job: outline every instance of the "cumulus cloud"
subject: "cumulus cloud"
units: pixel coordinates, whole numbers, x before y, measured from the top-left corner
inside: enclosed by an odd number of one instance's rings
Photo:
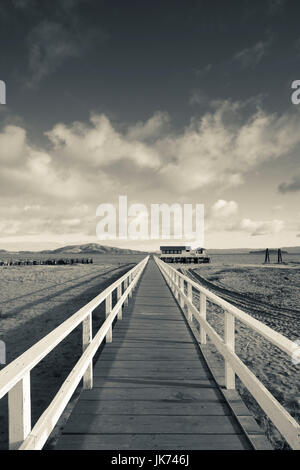
[[[238,223],[239,211],[239,207],[237,202],[232,200],[230,201],[219,199],[206,211],[205,226],[207,231],[218,231],[222,230],[231,231],[236,227]]]
[[[222,218],[227,218],[237,214],[238,210],[238,204],[234,201],[228,201],[220,199],[215,203],[213,204],[211,212],[213,217]]]
[[[284,221],[275,219],[270,221],[260,221],[252,220],[247,218],[243,218],[239,225],[240,230],[250,233],[253,236],[265,235],[272,234],[276,234],[280,232],[284,229]]]
[[[255,220],[248,218],[241,218],[238,202],[231,200],[230,202],[219,198],[211,207],[207,212],[206,227],[206,231],[216,231],[243,232],[252,236],[273,235],[282,232],[285,226],[284,221],[276,219],[270,220]]]
[[[300,143],[300,137],[297,131],[300,122],[300,118],[298,113],[279,116],[275,114],[269,114],[260,109],[256,111],[248,118],[242,120],[243,106],[239,103],[232,103],[227,100],[216,104],[216,109],[206,113],[200,120],[192,120],[191,124],[179,135],[169,135],[158,140],[155,146],[163,159],[164,165],[160,172],[163,183],[167,186],[174,186],[186,192],[186,185],[179,184],[183,181],[188,182],[188,189],[193,190],[210,185],[219,185],[223,188],[241,184],[246,173],[264,162],[276,159],[285,155]]]
[[[156,112],[152,117],[145,122],[138,122],[128,128],[127,137],[131,140],[135,141],[137,140],[146,141],[150,139],[150,141],[161,136],[163,132],[165,132],[169,123],[170,119],[167,113],[160,112]]]
[[[233,59],[233,61],[239,62],[243,68],[250,68],[254,69],[261,61],[267,54],[269,50],[272,43],[271,37],[267,38],[269,39],[259,41],[254,45],[252,47],[246,48],[236,53]]]
[[[47,135],[54,146],[54,152],[60,159],[80,165],[85,164],[87,168],[97,169],[105,167],[116,161],[125,160],[134,162],[136,166],[148,167],[156,169],[160,163],[159,155],[153,147],[143,143],[143,138],[155,135],[161,124],[161,118],[154,118],[143,125],[139,124],[128,130],[128,137],[117,131],[109,120],[105,115],[93,115],[91,118],[91,126],[87,126],[81,123],[75,123],[69,127],[63,124],[56,125]]]
[[[253,112],[249,117],[245,117],[243,104],[225,101],[217,103],[199,119],[193,119],[181,132],[173,128],[169,117],[166,113],[156,113],[145,122],[115,125],[106,115],[92,115],[89,123],[75,122],[70,125],[59,123],[46,133],[50,144],[44,149],[33,144],[22,126],[12,125],[4,127],[0,133],[0,161],[1,165],[0,182],[0,216],[7,221],[1,230],[6,233],[14,231],[22,233],[34,230],[52,230],[57,233],[67,229],[75,232],[79,227],[89,233],[95,233],[95,208],[102,202],[114,202],[119,194],[126,194],[141,203],[151,203],[159,191],[166,197],[165,202],[189,199],[190,195],[237,186],[245,180],[249,171],[259,168],[261,164],[283,157],[296,148],[300,142],[299,128],[300,114],[296,112],[283,115],[269,114],[259,109]],[[240,222],[237,201],[219,199],[211,208],[208,215],[211,223],[220,224],[228,230],[242,230],[252,234],[260,234],[281,229],[280,221],[253,221],[247,218]],[[22,224],[17,224],[17,220],[23,220]]]

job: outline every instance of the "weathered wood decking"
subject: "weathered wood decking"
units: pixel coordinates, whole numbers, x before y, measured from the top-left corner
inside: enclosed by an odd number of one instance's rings
[[[183,314],[155,263],[150,260],[128,307],[124,309],[122,321],[118,321],[113,330],[113,342],[106,344],[94,368],[94,389],[82,393],[63,431],[58,443],[57,449],[118,449],[248,449],[252,447],[212,376],[184,318]]]

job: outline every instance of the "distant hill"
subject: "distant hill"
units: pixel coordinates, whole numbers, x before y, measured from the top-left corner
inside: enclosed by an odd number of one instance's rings
[[[88,243],[90,244],[76,245],[69,245],[52,250],[44,250],[39,253],[46,254],[57,254],[61,253],[66,254],[143,254],[143,252],[136,250],[125,249],[114,247],[106,246],[95,243]]]
[[[0,253],[7,254],[61,254],[59,253],[66,254],[145,254],[146,252],[136,250],[124,249],[116,247],[113,247],[102,245],[95,243],[88,243],[90,244],[76,245],[69,245],[65,246],[55,249],[51,250],[33,251],[12,251],[1,249]]]
[[[297,246],[293,247],[282,247],[282,250],[284,250],[288,251],[289,254],[300,254],[300,246]]]

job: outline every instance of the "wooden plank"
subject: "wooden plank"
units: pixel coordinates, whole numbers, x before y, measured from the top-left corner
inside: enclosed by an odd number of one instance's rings
[[[267,440],[266,436],[256,434],[258,435],[249,435],[249,438],[255,449],[256,450],[274,450],[272,446],[268,440]]]
[[[170,314],[170,312],[174,312],[174,305],[170,304],[169,306],[165,305],[163,306],[143,305],[137,305],[136,307],[135,314],[144,313],[151,312],[149,313],[155,312],[159,314]],[[176,312],[177,315],[178,313],[181,317],[182,316],[182,312]]]
[[[171,379],[177,379],[178,383],[183,380],[198,379],[202,379],[207,378],[207,374],[204,369],[196,370],[186,370],[182,369],[178,370],[173,370],[169,371],[165,368],[162,370],[157,370],[156,368],[146,369],[142,367],[138,368],[126,368],[116,368],[106,368],[98,369],[95,373],[95,377],[103,377],[112,378],[110,377],[118,378],[116,377],[125,378],[147,378],[151,377],[154,379],[162,379],[166,380]]]
[[[185,342],[191,340],[189,336],[184,334],[178,333],[177,334],[173,332],[168,334],[167,338],[165,334],[159,331],[156,332],[140,331],[138,337],[139,340],[161,340],[166,339],[169,341],[179,341],[181,340]],[[137,336],[136,332],[130,331],[131,330],[121,332],[117,329],[114,333],[114,338],[119,339],[125,339],[136,340]]]
[[[160,332],[165,335],[168,331],[170,335],[174,335],[174,334],[178,336],[178,333],[182,334],[186,338],[190,337],[185,329],[185,325],[178,322],[173,322],[173,324],[166,324],[168,323],[163,324],[159,321],[156,323],[141,323],[143,322],[136,323],[132,322],[127,324],[121,325],[122,324],[116,325],[115,331],[121,334],[130,332],[132,335],[134,332],[136,339],[138,334],[144,335],[144,333],[155,334]],[[165,338],[168,339],[168,337]]]
[[[106,415],[104,420],[102,416],[93,413],[80,415],[72,414],[64,430],[65,433],[95,434],[128,433],[157,433],[161,434],[165,433],[172,434],[177,433],[192,434],[196,433],[216,435],[219,434],[235,434],[241,432],[235,420],[230,416],[175,416],[171,415],[165,416],[137,415],[118,416],[112,415]]]
[[[156,388],[154,387],[149,387],[133,389],[130,387],[118,388],[112,387],[111,389],[107,388],[96,388],[82,393],[82,399],[87,400],[134,400],[158,400],[177,401],[182,402],[187,400],[194,401],[207,401],[218,402],[223,400],[216,388],[195,387],[187,386],[181,386],[177,384],[169,386],[164,384]]]
[[[155,320],[169,320],[181,322],[184,321],[183,317],[176,314],[175,314],[174,310],[173,310],[169,312],[165,312],[151,311],[152,310],[145,311],[141,310],[140,312],[136,313],[132,312],[131,315],[125,318],[125,322],[129,319],[144,320],[142,319]]]
[[[95,387],[104,388],[104,387],[111,388],[150,388],[159,388],[163,386],[172,386],[179,385],[192,388],[204,388],[202,387],[211,388],[216,388],[215,383],[206,378],[201,378],[193,379],[195,378],[184,379],[160,377],[159,376],[151,377],[104,377],[100,375],[100,376],[95,377]]]
[[[31,430],[31,410],[30,377],[30,373],[27,373],[10,391],[8,395],[9,426],[9,446],[10,450],[17,450]]]
[[[187,435],[183,434],[144,434],[138,435],[134,433],[132,434],[93,435],[75,434],[70,435],[66,434],[60,438],[57,448],[59,450],[130,450],[163,450],[167,449],[174,450],[238,450],[250,449],[249,443],[243,435],[233,434],[219,434],[214,436],[202,434]]]
[[[174,308],[174,301],[172,297],[162,297],[158,296],[148,297],[144,297],[138,296],[140,297],[135,297],[134,302],[134,306],[145,306],[145,305],[153,307],[158,308],[165,306]]]
[[[115,339],[114,337],[114,341],[107,346],[107,350],[118,348],[141,348],[143,347],[149,349],[155,349],[159,348],[166,349],[194,349],[195,347],[193,343],[174,341],[165,341],[167,342],[161,341],[149,341],[129,340]]]
[[[132,315],[129,319],[125,319],[118,327],[128,327],[136,325],[137,326],[141,325],[144,326],[158,326],[165,327],[172,326],[177,327],[182,329],[183,324],[185,320],[178,318],[173,318],[169,316],[163,315],[159,315],[152,312],[152,314],[148,313],[138,315],[140,316],[132,317]]]
[[[145,348],[135,348],[133,351],[130,347],[128,350],[124,351],[121,349],[114,352],[112,349],[108,352],[104,351],[101,355],[101,361],[114,359],[118,360],[122,359],[131,360],[142,360],[157,361],[161,360],[176,361],[182,359],[183,353],[179,350],[172,350],[171,353],[166,350],[145,350]],[[198,357],[196,351],[186,350],[184,352],[184,357],[189,360],[197,360]]]
[[[145,369],[152,369],[157,371],[180,370],[178,369],[191,370],[195,370],[195,368],[203,369],[203,367],[200,362],[196,360],[192,362],[188,360],[182,360],[170,363],[169,361],[156,361],[154,364],[150,361],[118,360],[104,361],[98,360],[94,368],[95,372],[100,371],[104,368],[106,369],[113,366],[117,368],[126,368],[124,369],[132,368],[136,369],[136,367],[141,365]],[[206,374],[207,377],[207,371]]]
[[[90,313],[84,320],[82,324],[82,342],[83,352],[84,352],[92,340],[92,313]],[[93,361],[91,360],[89,365],[83,377],[83,388],[86,389],[91,389],[93,386]]]
[[[212,416],[222,416],[229,415],[230,413],[226,404],[224,403],[199,403],[195,402],[191,403],[176,403],[172,402],[166,403],[165,402],[141,401],[133,402],[135,401],[90,401],[80,400],[73,411],[73,415],[83,415],[81,414],[106,416],[109,415],[139,415],[190,416],[197,416],[201,415]]]

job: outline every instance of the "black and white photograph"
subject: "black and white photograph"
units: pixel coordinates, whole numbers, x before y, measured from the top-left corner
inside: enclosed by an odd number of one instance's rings
[[[9,451],[70,451],[99,451],[108,467],[155,468],[170,466],[193,468],[202,451],[231,451],[236,456],[240,451],[270,451],[300,451],[300,2],[291,0],[0,0],[0,456]]]

